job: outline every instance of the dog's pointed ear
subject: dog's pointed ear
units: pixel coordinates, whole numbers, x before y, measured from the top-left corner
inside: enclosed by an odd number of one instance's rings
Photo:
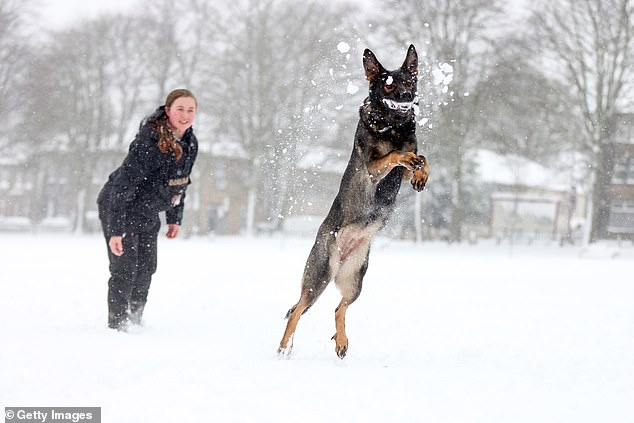
[[[363,57],[363,63],[365,71],[366,79],[372,82],[377,76],[386,71],[383,67],[379,62],[373,53],[369,49],[365,49]]]
[[[405,60],[402,66],[402,70],[408,72],[413,75],[418,76],[418,58],[416,50],[413,44],[411,44],[408,49],[407,55]]]

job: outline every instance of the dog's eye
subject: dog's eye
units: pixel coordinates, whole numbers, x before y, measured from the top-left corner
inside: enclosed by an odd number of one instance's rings
[[[394,83],[393,82],[391,83],[386,82],[384,86],[384,89],[386,93],[390,93],[396,89],[397,85]]]
[[[408,89],[411,89],[413,86],[413,82],[409,80],[405,80],[403,83],[404,87]]]

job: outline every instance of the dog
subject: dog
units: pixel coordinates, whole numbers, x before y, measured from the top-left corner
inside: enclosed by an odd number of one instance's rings
[[[303,274],[300,299],[286,314],[288,321],[278,349],[280,355],[290,355],[293,345],[293,336],[300,318],[314,303],[333,279],[343,296],[335,312],[335,352],[342,360],[348,352],[348,340],[345,329],[345,315],[348,308],[360,295],[363,279],[367,270],[371,242],[373,238],[385,225],[395,207],[395,201],[403,180],[410,181],[415,191],[422,191],[428,179],[428,163],[425,157],[417,154],[416,126],[418,59],[415,47],[410,45],[403,65],[397,70],[387,71],[368,48],[363,53],[363,64],[366,78],[369,82],[369,95],[362,104],[351,157],[342,178],[339,191],[328,214],[318,230],[314,244],[309,254]]]

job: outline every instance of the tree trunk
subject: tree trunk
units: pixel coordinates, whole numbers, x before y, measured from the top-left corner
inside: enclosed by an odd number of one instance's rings
[[[86,188],[81,187],[77,195],[76,202],[76,210],[75,229],[75,233],[80,234],[84,231],[85,209]]]
[[[420,193],[416,193],[415,196],[414,211],[415,237],[416,243],[421,243],[423,239],[422,232],[422,196]]]
[[[462,242],[462,209],[461,205],[462,189],[462,160],[459,160],[455,170],[454,179],[452,189],[451,216],[450,230],[451,234],[451,242]]]

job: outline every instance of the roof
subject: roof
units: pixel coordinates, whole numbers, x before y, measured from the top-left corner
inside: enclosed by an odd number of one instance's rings
[[[516,185],[530,187],[536,187],[554,190],[566,191],[570,189],[570,180],[569,176],[556,169],[548,168],[534,161],[516,155],[502,156],[487,150],[478,150],[476,154],[477,172],[481,179],[485,182],[511,186]]]
[[[321,172],[343,174],[347,165],[349,157],[342,154],[341,151],[323,147],[321,148],[312,148],[307,151],[299,158],[298,167],[302,169],[316,169]]]
[[[245,159],[249,159],[249,155],[246,150],[244,146],[236,142],[224,141],[216,141],[206,145],[199,144],[199,149],[202,151],[211,151],[211,155],[217,157],[227,157]]]

